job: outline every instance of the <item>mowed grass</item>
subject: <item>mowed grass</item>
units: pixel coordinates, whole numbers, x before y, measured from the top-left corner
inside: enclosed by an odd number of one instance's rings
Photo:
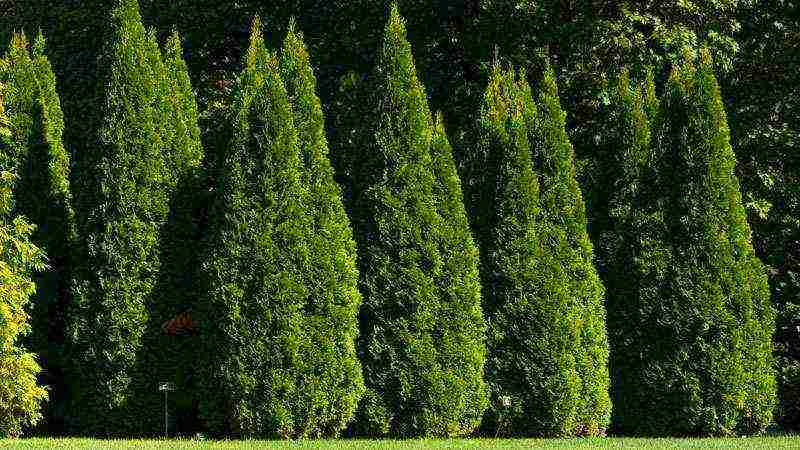
[[[81,439],[36,439],[0,440],[0,448],[26,449],[182,449],[203,450],[207,449],[236,450],[264,449],[270,450],[388,450],[461,449],[471,450],[488,449],[632,449],[800,449],[800,436],[784,436],[778,437],[736,438],[722,439],[640,439],[616,438],[594,439],[464,439],[376,440],[315,440],[293,441],[203,441],[181,440],[103,440]]]

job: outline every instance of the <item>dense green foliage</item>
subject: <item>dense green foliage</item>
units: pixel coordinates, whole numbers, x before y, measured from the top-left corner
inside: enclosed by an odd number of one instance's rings
[[[648,78],[643,86],[632,85],[628,69],[623,69],[614,81],[609,105],[604,111],[607,127],[601,144],[607,153],[597,171],[605,180],[606,188],[596,194],[595,201],[604,206],[596,210],[593,225],[596,241],[604,244],[596,248],[600,266],[606,269],[601,273],[606,287],[609,337],[612,346],[610,365],[615,416],[613,422],[618,424],[620,415],[625,415],[626,400],[639,392],[638,378],[644,354],[627,354],[625,346],[636,343],[647,332],[646,328],[635,328],[630,321],[638,319],[637,312],[640,297],[638,289],[642,265],[647,262],[636,258],[650,245],[650,235],[645,225],[652,206],[641,203],[643,187],[640,183],[645,179],[644,166],[649,162],[651,130],[647,108],[647,86],[652,84],[652,77]],[[634,331],[639,332],[635,336],[628,334]]]
[[[45,267],[45,254],[30,241],[35,228],[21,216],[11,217],[12,205],[12,187],[16,179],[12,172],[4,171],[0,175],[3,184],[0,191],[2,221],[0,221],[0,263],[0,436],[18,436],[25,427],[35,425],[42,417],[41,406],[48,396],[47,391],[37,384],[37,376],[41,369],[34,356],[21,346],[20,338],[30,331],[29,317],[26,309],[36,288],[32,278],[32,271],[42,271]],[[4,119],[0,104],[0,120]],[[4,131],[2,122],[0,122],[0,132]],[[0,147],[4,147],[5,143],[0,141]]]
[[[141,409],[142,403],[155,388],[143,375],[153,372],[136,364],[142,360],[145,336],[161,331],[148,326],[152,304],[160,300],[160,292],[156,291],[161,269],[161,234],[170,213],[170,200],[182,175],[198,164],[199,152],[198,133],[189,116],[183,117],[190,108],[186,77],[176,76],[176,70],[167,70],[153,33],[144,29],[135,0],[119,0],[112,12],[112,30],[102,61],[105,87],[104,126],[99,129],[95,146],[87,150],[82,163],[93,162],[93,166],[81,168],[77,209],[80,214],[80,266],[76,265],[74,300],[70,315],[69,336],[71,343],[72,372],[70,428],[85,433],[102,434],[147,432],[157,418]]]
[[[543,246],[538,238],[537,219],[539,212],[539,184],[534,172],[524,113],[537,114],[531,97],[523,98],[520,94],[516,73],[495,67],[486,91],[478,122],[479,141],[476,156],[482,160],[478,167],[485,171],[480,198],[473,199],[476,234],[481,247],[484,308],[488,326],[488,353],[486,376],[492,392],[492,409],[484,427],[490,426],[499,434],[568,434],[575,430],[575,413],[580,387],[574,355],[577,333],[570,325],[570,312],[566,292],[545,292],[547,283],[561,274],[539,270],[549,264]]]
[[[322,116],[314,96],[313,75],[307,65],[300,40],[294,33],[288,38],[283,67],[290,74],[300,75],[291,79],[293,106],[281,76],[278,60],[265,46],[259,19],[254,20],[250,47],[239,90],[233,135],[219,181],[214,223],[203,264],[204,293],[198,308],[201,327],[202,381],[201,414],[211,432],[250,436],[302,437],[335,435],[348,423],[362,389],[359,364],[355,358],[355,316],[359,298],[355,283],[354,247],[336,187],[332,182],[324,139],[320,134]],[[300,132],[294,125],[297,116]]]
[[[172,394],[175,407],[173,414],[184,422],[192,420],[195,385],[194,375],[197,371],[197,340],[192,313],[199,291],[195,277],[195,268],[199,262],[201,248],[197,243],[204,235],[194,220],[195,212],[208,197],[202,196],[202,177],[199,169],[203,152],[198,124],[198,111],[182,52],[181,40],[177,33],[173,33],[167,40],[163,55],[163,72],[155,75],[161,84],[159,93],[165,109],[159,132],[162,141],[171,198],[167,215],[160,231],[158,254],[160,268],[150,297],[146,299],[148,321],[142,336],[142,345],[137,357],[133,390],[136,394],[135,405],[141,411],[160,411],[164,395],[153,388],[160,382],[166,381],[174,383],[177,392]],[[143,419],[142,430],[155,430],[160,428],[163,419],[152,414],[139,414]],[[182,423],[186,428],[192,424]]]
[[[486,387],[482,378],[485,352],[483,319],[480,307],[480,289],[477,274],[477,251],[470,238],[454,164],[441,123],[434,123],[423,88],[417,77],[410,46],[406,38],[405,23],[395,6],[391,12],[373,75],[367,140],[349,149],[354,163],[353,220],[359,246],[362,294],[360,349],[367,389],[356,424],[356,431],[363,434],[404,436],[469,434],[477,427],[486,405]]]
[[[10,158],[8,170],[12,170],[18,177],[14,185],[14,215],[21,214],[35,227],[30,240],[48,255],[48,268],[33,275],[37,290],[32,300],[32,331],[28,337],[27,348],[39,355],[44,369],[42,382],[51,386],[49,407],[61,408],[64,391],[63,356],[65,313],[70,300],[69,283],[71,245],[75,237],[74,215],[71,204],[72,197],[69,183],[70,159],[62,143],[63,119],[54,74],[44,53],[44,38],[38,35],[31,55],[26,38],[19,34],[13,38],[7,57],[5,69],[0,70],[0,80],[8,85],[4,95],[10,122],[10,134],[6,158]],[[47,420],[53,416],[48,413]]]
[[[47,391],[36,383],[40,368],[34,355],[21,346],[21,338],[31,331],[30,320],[27,310],[31,296],[37,291],[33,278],[33,272],[40,272],[45,269],[46,256],[31,240],[36,227],[28,223],[25,218],[15,213],[13,190],[18,179],[14,172],[17,166],[15,126],[16,114],[13,110],[6,114],[5,100],[10,90],[5,80],[0,79],[0,436],[18,436],[24,427],[35,425],[42,417],[40,409],[42,402],[48,398]],[[10,67],[7,60],[0,58],[0,74],[4,75]]]
[[[623,245],[629,251],[622,266],[630,274],[625,287],[615,282],[608,306],[613,349],[616,353],[613,368],[617,380],[615,394],[615,426],[623,433],[668,435],[748,433],[761,430],[771,421],[774,404],[775,385],[771,343],[774,316],[764,269],[754,254],[737,179],[733,171],[735,160],[729,141],[727,121],[718,86],[710,66],[709,54],[704,53],[697,70],[690,60],[672,69],[652,138],[653,153],[645,160],[646,168],[636,179],[629,174],[620,191],[621,208],[630,208],[619,221],[631,231],[622,235],[631,241]],[[622,97],[635,111],[624,119],[638,127],[621,152],[632,160],[626,165],[635,173],[637,151],[646,143],[641,106],[636,114],[635,99]],[[624,190],[639,185],[643,186],[632,197]]]
[[[309,296],[307,300],[307,338],[316,344],[313,365],[325,368],[320,375],[308,380],[322,397],[313,401],[314,409],[309,413],[317,424],[302,434],[313,436],[334,436],[344,429],[354,414],[364,389],[363,378],[355,347],[358,331],[358,308],[362,300],[358,288],[358,276],[356,248],[349,220],[342,202],[341,190],[334,180],[334,173],[329,158],[322,107],[316,91],[316,79],[310,65],[309,56],[301,35],[291,26],[284,43],[280,60],[281,72],[292,104],[294,123],[298,133],[300,157],[305,162],[301,170],[300,182],[309,190],[306,205],[310,212],[309,259],[311,263],[305,273]]]
[[[408,19],[399,38],[384,36],[389,0],[318,1],[72,0],[0,1],[0,45],[12,44],[0,68],[7,114],[6,169],[14,173],[10,219],[22,214],[31,225],[30,241],[49,256],[45,270],[30,274],[37,288],[29,308],[32,330],[20,342],[42,360],[38,383],[51,385],[50,400],[37,432],[61,432],[64,418],[75,433],[145,434],[161,428],[161,398],[155,382],[174,381],[178,391],[170,396],[177,429],[246,435],[331,437],[347,427],[363,391],[367,393],[349,432],[376,435],[458,435],[475,429],[486,406],[482,432],[544,435],[601,434],[609,422],[608,360],[599,273],[607,288],[614,431],[633,434],[735,434],[761,430],[770,419],[777,384],[779,424],[789,429],[800,423],[800,234],[798,173],[800,26],[797,1],[637,2],[470,0],[397,0]],[[281,58],[242,71],[250,19],[259,13],[265,20],[264,46],[285,42]],[[521,75],[494,73],[495,103],[483,96],[491,67],[502,61],[521,69]],[[772,310],[763,280],[767,278],[776,310],[777,383],[771,374]],[[487,306],[490,389],[482,381],[486,329],[479,306]],[[35,32],[41,27],[49,38],[46,59],[41,34],[30,50],[18,31]],[[266,153],[288,163],[278,175],[265,170]],[[699,69],[687,62],[707,47]],[[482,251],[481,271],[469,224]],[[497,313],[512,303],[526,312]],[[286,358],[262,365],[266,353]],[[519,336],[541,336],[535,347]],[[360,304],[360,348],[355,316]],[[429,105],[444,112],[432,118]]]
[[[664,80],[659,69],[666,62],[678,62],[682,47],[710,46],[720,76],[726,107],[731,116],[732,143],[738,159],[737,171],[753,232],[755,252],[767,265],[780,323],[776,338],[787,375],[797,370],[799,357],[793,349],[800,348],[797,263],[800,259],[800,223],[797,219],[798,183],[797,137],[800,130],[796,112],[800,99],[797,41],[800,5],[796,0],[687,2],[683,1],[640,2],[469,0],[398,1],[408,20],[409,38],[415,49],[420,75],[428,89],[432,107],[443,110],[458,164],[463,164],[472,147],[467,131],[479,106],[495,48],[536,79],[541,69],[541,49],[546,48],[554,63],[590,218],[602,215],[603,205],[594,198],[608,186],[601,172],[607,152],[596,144],[605,131],[604,112],[615,75],[621,66],[631,66],[635,74],[646,64],[655,67],[659,88]],[[352,88],[364,78],[372,66],[389,0],[311,1],[258,0],[222,1],[174,0],[141,0],[145,20],[164,35],[176,25],[187,38],[187,63],[199,97],[202,134],[212,156],[205,163],[212,179],[228,139],[226,122],[236,78],[247,42],[249,18],[258,12],[269,25],[267,39],[278,43],[292,15],[305,33],[319,81],[319,92],[326,112],[332,160],[339,178],[347,166],[338,160],[361,125],[361,102],[352,102]],[[50,39],[50,54],[60,84],[67,125],[65,140],[74,157],[73,174],[79,175],[84,166],[82,149],[93,147],[96,129],[102,124],[103,85],[96,66],[105,36],[109,0],[15,0],[0,2],[0,43],[7,42],[16,29],[34,33],[41,28]],[[595,247],[612,245],[595,239]],[[465,191],[473,181],[464,179]]]
[[[489,327],[489,357],[487,365],[487,379],[492,387],[493,407],[484,424],[485,431],[515,435],[595,435],[604,433],[610,411],[607,364],[608,354],[602,305],[603,290],[591,261],[592,250],[586,232],[585,213],[575,177],[571,146],[564,130],[564,117],[559,106],[552,74],[547,71],[536,102],[525,77],[496,67],[486,91],[477,126],[478,144],[471,165],[479,182],[472,200],[476,231],[484,257],[482,263],[484,306]]]
[[[566,278],[564,288],[571,296],[579,315],[577,319],[579,331],[576,360],[581,382],[581,405],[578,413],[579,433],[587,435],[603,434],[608,424],[611,406],[609,397],[608,348],[604,303],[604,289],[594,265],[592,245],[588,237],[586,212],[576,174],[573,150],[565,128],[566,117],[561,108],[554,73],[548,65],[540,84],[536,104],[538,109],[537,114],[525,115],[535,172],[539,176],[542,230],[539,239],[550,246],[549,250],[561,264]],[[529,96],[527,83],[523,83],[522,90]]]

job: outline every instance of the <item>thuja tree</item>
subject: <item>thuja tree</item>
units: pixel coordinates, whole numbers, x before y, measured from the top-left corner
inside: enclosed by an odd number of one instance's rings
[[[50,405],[59,406],[63,391],[62,355],[64,340],[65,310],[70,298],[69,291],[70,247],[76,235],[69,182],[70,159],[62,143],[63,120],[53,72],[44,52],[44,38],[39,34],[30,53],[27,40],[22,34],[13,37],[4,69],[0,70],[0,80],[6,83],[5,99],[9,126],[9,134],[5,157],[9,158],[9,169],[18,174],[14,186],[14,214],[22,214],[35,227],[30,240],[48,254],[48,269],[34,274],[37,290],[32,302],[32,331],[27,338],[27,347],[39,355],[46,370],[43,382],[51,386]]]
[[[458,395],[449,399],[458,403],[439,410],[451,417],[462,417],[459,423],[441,421],[441,427],[434,434],[460,435],[469,433],[480,425],[480,420],[489,403],[488,385],[484,382],[484,370],[486,355],[485,337],[486,327],[481,304],[481,291],[478,248],[472,236],[465,206],[461,185],[451,145],[448,139],[442,114],[438,113],[434,118],[431,139],[431,154],[433,171],[436,181],[433,190],[438,212],[441,218],[441,231],[437,237],[438,249],[443,266],[436,279],[441,300],[444,304],[438,326],[444,349],[439,351],[441,357],[452,358],[444,368],[454,375],[455,380],[451,381],[450,392]]]
[[[470,433],[478,424],[486,404],[486,388],[482,378],[484,355],[484,329],[476,271],[476,250],[470,239],[450,149],[439,125],[434,126],[424,90],[417,76],[403,21],[395,5],[390,13],[372,82],[371,140],[358,149],[362,163],[357,169],[353,216],[359,247],[362,295],[360,353],[368,390],[361,404],[355,431],[377,435],[388,433],[395,436],[458,435]]]
[[[310,208],[324,197],[311,195],[306,186],[292,106],[281,76],[278,60],[265,46],[259,19],[255,19],[237,101],[233,135],[218,186],[218,200],[214,210],[214,224],[202,270],[205,294],[198,307],[203,360],[201,414],[211,432],[247,436],[302,437],[336,433],[344,424],[352,406],[337,407],[338,395],[350,402],[358,394],[357,365],[351,358],[352,316],[357,296],[348,285],[333,285],[330,271],[321,276],[315,265],[330,268],[314,236],[313,220],[323,216]],[[341,247],[342,268],[346,270],[352,253]],[[330,224],[326,230],[342,232],[341,224]],[[339,330],[322,330],[334,326],[344,327]],[[318,287],[316,283],[327,283],[326,288]],[[304,130],[303,140],[310,139]]]
[[[539,176],[541,233],[539,239],[546,250],[556,258],[562,266],[565,284],[559,288],[568,293],[577,320],[578,334],[576,362],[581,384],[580,403],[576,418],[577,422],[576,434],[603,435],[609,422],[611,406],[609,395],[608,348],[604,302],[604,289],[594,265],[593,250],[587,231],[586,211],[576,174],[573,149],[565,128],[566,115],[561,108],[554,73],[549,64],[545,70],[536,97],[537,114],[525,114],[535,173]],[[529,87],[523,75],[520,90],[527,106],[531,104]]]
[[[612,79],[608,88],[608,102],[600,108],[600,119],[605,125],[596,149],[599,158],[596,163],[595,171],[597,178],[590,200],[592,240],[595,244],[598,265],[602,277],[612,270],[607,266],[616,264],[613,258],[621,243],[615,227],[619,225],[622,211],[616,208],[625,208],[631,201],[632,190],[637,188],[640,167],[645,161],[645,157],[650,149],[651,124],[658,114],[658,100],[655,93],[655,84],[652,71],[647,69],[644,73],[644,79],[637,85],[631,81],[631,71],[624,66]],[[628,195],[627,200],[621,200],[620,195]]]
[[[153,32],[147,33],[142,24],[136,0],[119,0],[111,12],[111,25],[107,47],[100,64],[105,85],[104,125],[98,132],[97,147],[85,150],[91,153],[84,161],[95,161],[90,170],[84,167],[77,184],[82,188],[77,205],[85,216],[80,225],[80,266],[76,265],[73,306],[70,313],[68,336],[70,342],[72,362],[70,424],[72,430],[90,434],[137,433],[151,430],[152,412],[141,409],[134,399],[139,373],[136,369],[150,317],[151,297],[161,295],[154,291],[160,273],[161,233],[169,214],[170,199],[179,177],[179,165],[174,163],[175,156],[193,145],[178,131],[181,127],[173,106],[176,95],[167,91],[166,69]]]
[[[300,156],[304,164],[300,170],[300,181],[308,189],[307,206],[311,222],[311,233],[308,237],[310,265],[305,272],[308,295],[305,320],[307,337],[316,345],[312,364],[321,369],[304,381],[313,388],[308,391],[311,408],[299,434],[314,436],[334,436],[344,429],[352,417],[364,389],[363,378],[355,347],[358,330],[358,308],[362,300],[358,288],[358,272],[356,262],[356,246],[348,217],[342,202],[341,190],[334,180],[334,173],[330,162],[321,103],[316,91],[316,80],[302,36],[292,23],[285,39],[280,60],[281,71],[292,106],[294,124],[297,130]]]
[[[22,345],[21,338],[30,331],[29,317],[27,311],[31,297],[36,290],[32,272],[45,270],[45,254],[32,243],[32,235],[36,227],[27,222],[24,217],[14,214],[14,198],[12,190],[17,179],[13,171],[16,165],[14,127],[13,122],[5,112],[4,99],[8,91],[4,81],[0,80],[0,437],[18,436],[23,428],[34,425],[41,419],[40,407],[47,398],[47,391],[37,384],[37,376],[41,370],[33,354],[28,352]],[[0,58],[0,73],[9,69],[8,62]]]
[[[481,245],[484,309],[488,324],[488,353],[486,375],[492,394],[492,406],[483,423],[484,432],[511,435],[571,435],[579,432],[582,386],[579,368],[581,312],[571,294],[566,271],[552,246],[566,246],[566,238],[551,235],[546,243],[541,237],[551,230],[542,220],[538,178],[535,174],[527,123],[539,114],[529,92],[513,71],[504,71],[496,65],[484,96],[476,129],[477,139],[476,156],[482,160],[484,189],[474,206],[476,232]]]
[[[648,204],[659,208],[635,224],[643,232],[635,247],[636,297],[617,307],[625,311],[616,315],[614,351],[631,356],[631,361],[615,365],[615,374],[639,388],[621,391],[615,413],[616,426],[622,433],[698,435],[759,432],[770,422],[775,400],[775,381],[771,351],[773,317],[764,268],[754,255],[749,230],[734,169],[735,159],[730,146],[726,115],[708,56],[704,54],[697,69],[690,59],[673,70],[666,87],[653,138],[655,151],[650,173],[656,176],[637,201],[646,213]]]

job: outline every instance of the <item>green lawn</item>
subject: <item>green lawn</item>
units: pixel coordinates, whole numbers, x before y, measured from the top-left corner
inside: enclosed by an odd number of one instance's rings
[[[629,439],[623,438],[589,439],[539,440],[532,439],[506,440],[479,439],[463,440],[455,439],[449,440],[362,441],[358,440],[298,441],[187,441],[173,440],[165,441],[153,440],[149,441],[139,440],[113,441],[82,439],[36,439],[0,440],[0,448],[27,449],[53,448],[64,449],[128,449],[151,448],[188,449],[256,449],[361,450],[393,449],[402,450],[448,449],[600,449],[800,449],[800,436],[794,437],[770,437],[727,439]]]

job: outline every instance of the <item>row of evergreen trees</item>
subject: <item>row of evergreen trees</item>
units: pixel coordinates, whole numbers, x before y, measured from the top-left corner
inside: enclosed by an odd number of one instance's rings
[[[598,222],[615,246],[597,251],[611,269],[598,275],[553,69],[547,66],[534,88],[525,74],[495,66],[473,129],[474,147],[460,177],[440,114],[431,113],[398,9],[393,7],[364,100],[361,132],[337,157],[346,162],[343,190],[335,181],[315,79],[300,33],[292,26],[278,55],[265,46],[260,22],[255,19],[230,121],[230,139],[216,177],[204,176],[197,110],[177,34],[160,50],[154,33],[143,27],[136,0],[117,1],[101,66],[104,125],[97,131],[95,148],[79,149],[71,177],[69,157],[61,144],[62,118],[41,36],[30,55],[23,37],[16,38],[0,68],[0,100],[3,177],[3,246],[3,289],[17,289],[2,298],[0,365],[26,388],[0,391],[0,433],[15,433],[34,420],[44,393],[32,381],[39,368],[20,346],[32,269],[42,269],[40,247],[48,253],[48,269],[39,272],[28,347],[41,355],[51,393],[49,417],[64,417],[69,433],[98,435],[147,434],[160,429],[158,381],[173,380],[206,429],[217,435],[301,437],[334,436],[344,432],[374,436],[453,436],[473,433],[552,436],[603,435],[608,427],[629,434],[731,434],[761,431],[770,421],[775,398],[771,356],[772,313],[763,269],[753,251],[738,188],[720,93],[706,55],[674,68],[659,100],[650,73],[638,84],[623,70],[608,109],[608,133],[601,139],[614,155],[607,169],[607,217]],[[199,336],[171,336],[162,325],[188,310]]]

